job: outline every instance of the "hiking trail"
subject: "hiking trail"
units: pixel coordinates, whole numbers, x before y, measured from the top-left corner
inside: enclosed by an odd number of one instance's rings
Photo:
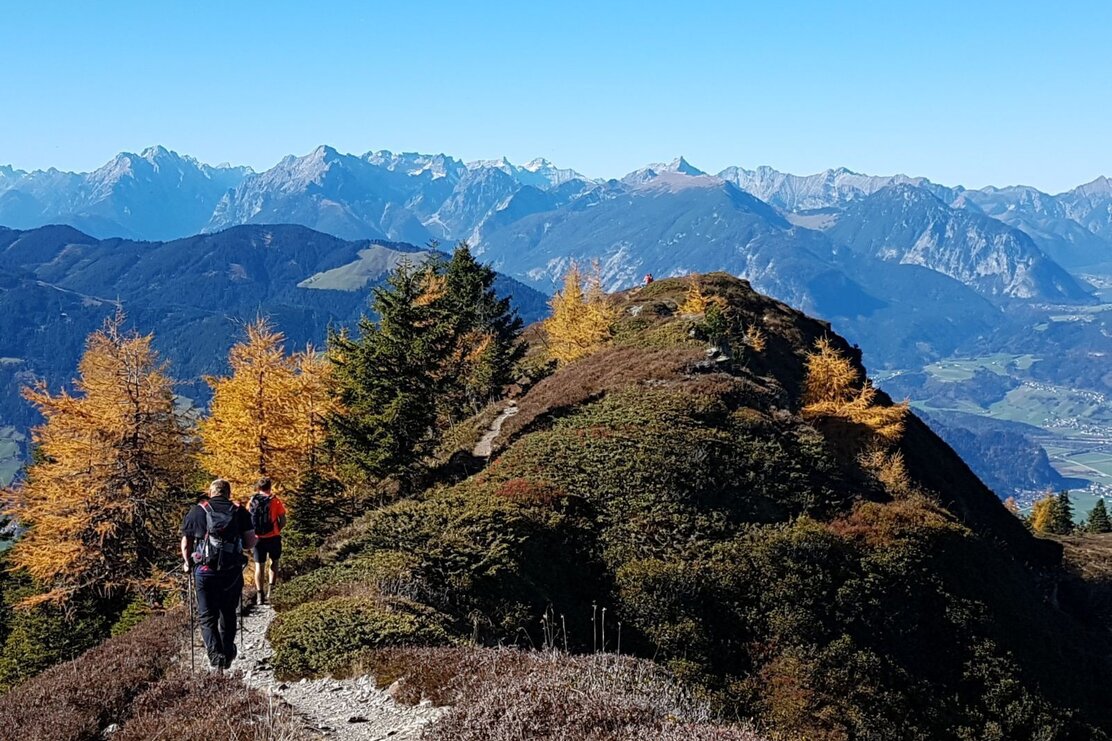
[[[502,426],[506,419],[517,414],[519,410],[516,401],[510,401],[506,406],[493,421],[489,427],[480,438],[473,450],[472,455],[478,458],[489,458],[492,453],[493,442],[497,438],[501,431]]]
[[[247,685],[265,694],[284,701],[304,720],[306,727],[323,739],[348,741],[418,741],[424,726],[439,717],[442,711],[426,703],[416,706],[398,705],[386,690],[377,689],[373,677],[364,676],[341,680],[332,679],[300,680],[287,683],[276,679],[271,664],[273,649],[265,634],[276,613],[269,605],[251,607],[243,619],[244,632],[240,646],[240,654],[233,663],[232,671],[240,671]]]

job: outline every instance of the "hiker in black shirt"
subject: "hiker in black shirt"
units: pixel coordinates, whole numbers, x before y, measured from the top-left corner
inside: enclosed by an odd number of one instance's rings
[[[218,479],[209,486],[209,500],[191,507],[181,526],[183,569],[186,573],[192,571],[196,586],[198,620],[211,665],[218,671],[228,668],[235,657],[236,615],[243,588],[243,568],[247,562],[242,549],[254,547],[256,540],[250,516],[246,510],[231,501],[231,486],[226,480]]]

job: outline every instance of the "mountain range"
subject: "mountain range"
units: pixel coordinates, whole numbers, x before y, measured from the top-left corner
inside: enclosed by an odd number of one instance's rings
[[[1091,304],[1093,291],[1077,267],[1112,261],[1112,188],[1104,178],[1055,197],[1027,188],[970,190],[937,185],[923,178],[865,176],[841,168],[806,177],[733,167],[711,176],[682,158],[646,166],[619,179],[594,180],[539,158],[519,167],[504,159],[466,163],[450,156],[379,151],[353,156],[323,145],[302,157],[288,156],[264,173],[226,165],[212,167],[160,147],[122,154],[92,173],[0,171],[0,223],[18,229],[63,222],[95,237],[163,241],[250,224],[297,224],[350,241],[368,240],[422,244],[466,239],[496,270],[550,294],[571,262],[597,263],[605,288],[616,291],[637,284],[646,273],[661,277],[722,269],[749,279],[755,288],[824,318],[865,347],[874,367],[905,367],[944,356],[1025,316],[1030,306]]]
[[[874,369],[915,370],[940,359],[1002,352],[1040,357],[1020,380],[1112,392],[1104,360],[1112,351],[1112,336],[1097,291],[1112,284],[1112,183],[1105,177],[1055,196],[1027,187],[969,189],[941,185],[920,177],[863,175],[841,168],[801,177],[765,167],[704,172],[683,158],[645,166],[619,179],[593,179],[540,158],[519,166],[503,159],[467,163],[451,156],[375,151],[353,156],[323,145],[302,157],[288,156],[263,173],[228,165],[210,166],[162,147],[121,154],[92,173],[26,172],[0,166],[0,223],[16,230],[0,232],[0,383],[9,402],[0,402],[0,422],[22,426],[31,420],[15,399],[16,388],[35,373],[57,382],[69,377],[83,335],[120,301],[143,330],[154,331],[184,377],[194,379],[213,369],[191,361],[194,356],[218,357],[236,330],[228,319],[268,312],[296,343],[320,340],[324,325],[348,322],[365,308],[368,291],[402,255],[418,260],[419,245],[468,240],[477,254],[501,273],[527,319],[539,317],[570,263],[596,264],[606,290],[628,289],[650,273],[658,278],[721,270],[747,278],[756,289],[831,322],[834,329],[860,346]]]
[[[614,182],[588,178],[572,169],[560,168],[541,158],[519,166],[503,159],[466,163],[450,156],[380,151],[351,156],[324,145],[301,157],[288,156],[264,173],[232,165],[211,166],[156,145],[136,154],[124,152],[93,172],[75,173],[52,169],[27,172],[0,165],[0,223],[16,229],[65,223],[97,237],[166,240],[247,223],[297,223],[350,239],[386,239],[421,243],[430,239],[468,239],[508,222],[504,211],[511,196],[522,194],[513,213],[545,211]],[[821,224],[824,209],[838,210],[896,185],[922,189],[953,209],[984,215],[1026,234],[1035,246],[1067,269],[1112,261],[1112,184],[1106,176],[1054,196],[1026,186],[971,188],[940,185],[921,177],[863,175],[840,167],[804,177],[762,166],[752,170],[732,165],[713,176],[779,209]],[[670,163],[650,165],[620,179],[633,187],[670,172],[695,178],[708,175],[680,157]]]

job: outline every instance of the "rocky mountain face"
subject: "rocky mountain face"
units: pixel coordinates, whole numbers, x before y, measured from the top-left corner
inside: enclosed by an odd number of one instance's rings
[[[1071,275],[1045,255],[1027,235],[977,211],[951,207],[924,189],[908,184],[886,186],[867,198],[851,202],[825,231],[835,241],[882,260],[920,265],[957,279],[986,296],[1061,302],[1086,301],[1090,294]]]
[[[909,184],[934,192],[947,190],[942,186],[938,186],[923,178],[914,178],[903,175],[887,176],[874,176],[859,174],[845,168],[831,169],[807,177],[781,172],[767,166],[761,166],[752,171],[739,167],[729,167],[719,173],[719,177],[734,183],[738,187],[779,208],[789,211],[802,211],[842,206],[851,201],[858,200],[890,185]]]
[[[557,168],[544,160],[535,160],[520,168],[503,159],[466,164],[444,155],[429,156],[409,153],[374,152],[361,156],[342,154],[329,147],[320,147],[304,157],[288,157],[268,171],[247,177],[238,187],[223,196],[205,229],[215,231],[242,223],[296,223],[349,239],[385,238],[421,244],[431,239],[452,240],[469,237],[509,197],[526,187],[543,190],[582,180],[575,171]]]
[[[1112,240],[1112,180],[1105,176],[1101,176],[1090,182],[1058,196],[1059,201],[1063,204],[1067,216],[1085,227],[1091,232],[1106,240]]]
[[[81,174],[51,170],[28,172],[0,166],[0,223],[17,229],[64,223],[99,237],[167,239],[244,224],[299,224],[351,239],[396,239],[419,244],[428,239],[477,239],[511,220],[555,207],[553,203],[536,197],[536,191],[579,195],[603,184],[541,158],[517,166],[505,158],[464,162],[452,157],[382,150],[347,156],[329,147],[320,147],[303,157],[287,157],[265,172],[230,166],[211,167],[158,146],[134,155],[124,152],[98,170]],[[715,176],[795,217],[797,226],[822,226],[827,216],[890,186],[921,188],[950,206],[984,214],[1024,232],[1049,256],[1068,268],[1098,265],[1112,260],[1112,185],[1104,176],[1055,197],[1030,187],[968,189],[941,185],[921,177],[864,175],[841,167],[801,177],[767,167],[727,167]],[[704,176],[708,174],[681,157],[637,170],[621,179],[627,186],[637,186],[662,175]],[[509,199],[532,188],[507,214]]]
[[[138,154],[123,152],[94,172],[78,174],[48,170],[28,173],[10,170],[0,175],[0,224],[16,228],[32,228],[52,223],[63,223],[101,235],[160,240],[198,232],[211,216],[214,208],[227,189],[236,185],[250,172],[249,168],[225,166],[213,167],[160,147],[151,147]]]

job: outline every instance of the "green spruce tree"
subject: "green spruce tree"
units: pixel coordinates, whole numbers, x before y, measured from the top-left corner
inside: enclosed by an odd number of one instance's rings
[[[1086,530],[1091,533],[1107,533],[1112,532],[1112,520],[1109,516],[1104,499],[1100,497],[1094,507],[1090,512],[1086,524]]]
[[[434,271],[403,263],[373,295],[371,307],[378,319],[361,318],[355,338],[344,332],[332,332],[328,341],[329,356],[334,365],[334,384],[340,409],[328,417],[330,441],[339,464],[348,472],[377,479],[396,478],[405,486],[436,444],[437,372],[452,339],[433,302],[427,300]]]
[[[437,306],[450,329],[453,340],[453,350],[445,360],[443,399],[446,414],[451,419],[476,413],[511,382],[514,366],[526,350],[520,339],[523,323],[511,305],[510,297],[499,297],[494,288],[497,275],[493,269],[478,262],[466,242],[459,242],[450,260],[434,267],[444,278],[443,291]]]
[[[1073,509],[1068,490],[1062,490],[1055,498],[1052,507],[1051,515],[1050,532],[1057,534],[1068,534],[1074,531],[1073,514]]]

